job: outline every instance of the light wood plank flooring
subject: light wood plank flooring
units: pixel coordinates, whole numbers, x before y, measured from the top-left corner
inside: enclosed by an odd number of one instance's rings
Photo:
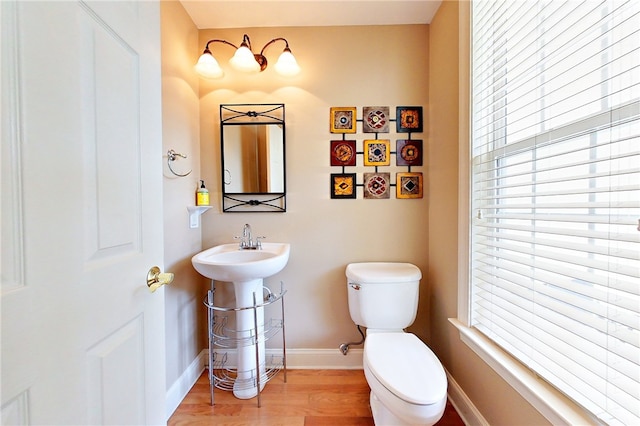
[[[257,399],[241,400],[234,397],[232,393],[219,390],[215,391],[215,405],[211,407],[207,372],[205,371],[169,420],[168,426],[216,425],[233,426],[246,425],[321,426],[362,425],[373,426],[369,403],[369,388],[362,370],[287,370],[287,384],[281,370],[265,387],[261,395],[261,408],[257,408]],[[442,419],[438,422],[437,426],[465,426],[452,406],[447,402],[447,408]]]

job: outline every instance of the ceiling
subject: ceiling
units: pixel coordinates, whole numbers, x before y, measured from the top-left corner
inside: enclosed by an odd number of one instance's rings
[[[260,0],[245,1],[233,0],[180,0],[188,14],[199,29],[304,26],[386,25],[409,24],[429,24],[442,0],[343,0],[339,1],[327,0],[288,0],[282,1]]]

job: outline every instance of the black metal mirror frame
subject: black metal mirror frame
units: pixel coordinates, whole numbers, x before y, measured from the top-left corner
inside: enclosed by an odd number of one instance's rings
[[[220,104],[221,161],[222,187],[222,212],[237,212],[241,213],[252,212],[286,212],[286,139],[285,108],[284,104]],[[225,163],[224,133],[225,127],[243,125],[255,125],[257,124],[277,124],[282,126],[282,145],[283,185],[282,192],[249,192],[245,193],[227,192],[225,186],[227,185]]]

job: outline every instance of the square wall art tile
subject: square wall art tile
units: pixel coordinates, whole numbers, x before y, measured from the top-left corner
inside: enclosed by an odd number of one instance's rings
[[[386,199],[390,198],[390,173],[363,173],[364,183],[364,199]]]
[[[356,123],[357,119],[355,107],[332,107],[330,111],[330,133],[356,133]]]
[[[346,198],[356,198],[356,173],[350,173],[348,174],[331,174],[331,198],[335,199]]]
[[[363,132],[368,133],[389,133],[389,125],[390,119],[388,106],[380,106],[378,107],[363,107]]]
[[[356,166],[356,140],[335,140],[331,142],[331,155],[330,162],[331,166]]]

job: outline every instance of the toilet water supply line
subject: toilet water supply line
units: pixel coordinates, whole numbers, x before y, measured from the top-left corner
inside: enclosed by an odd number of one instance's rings
[[[363,344],[365,340],[365,336],[360,326],[361,325],[357,325],[357,328],[362,338],[359,342],[352,342],[344,343],[339,346],[339,348],[342,353],[342,354],[346,356],[350,345],[359,345]]]

